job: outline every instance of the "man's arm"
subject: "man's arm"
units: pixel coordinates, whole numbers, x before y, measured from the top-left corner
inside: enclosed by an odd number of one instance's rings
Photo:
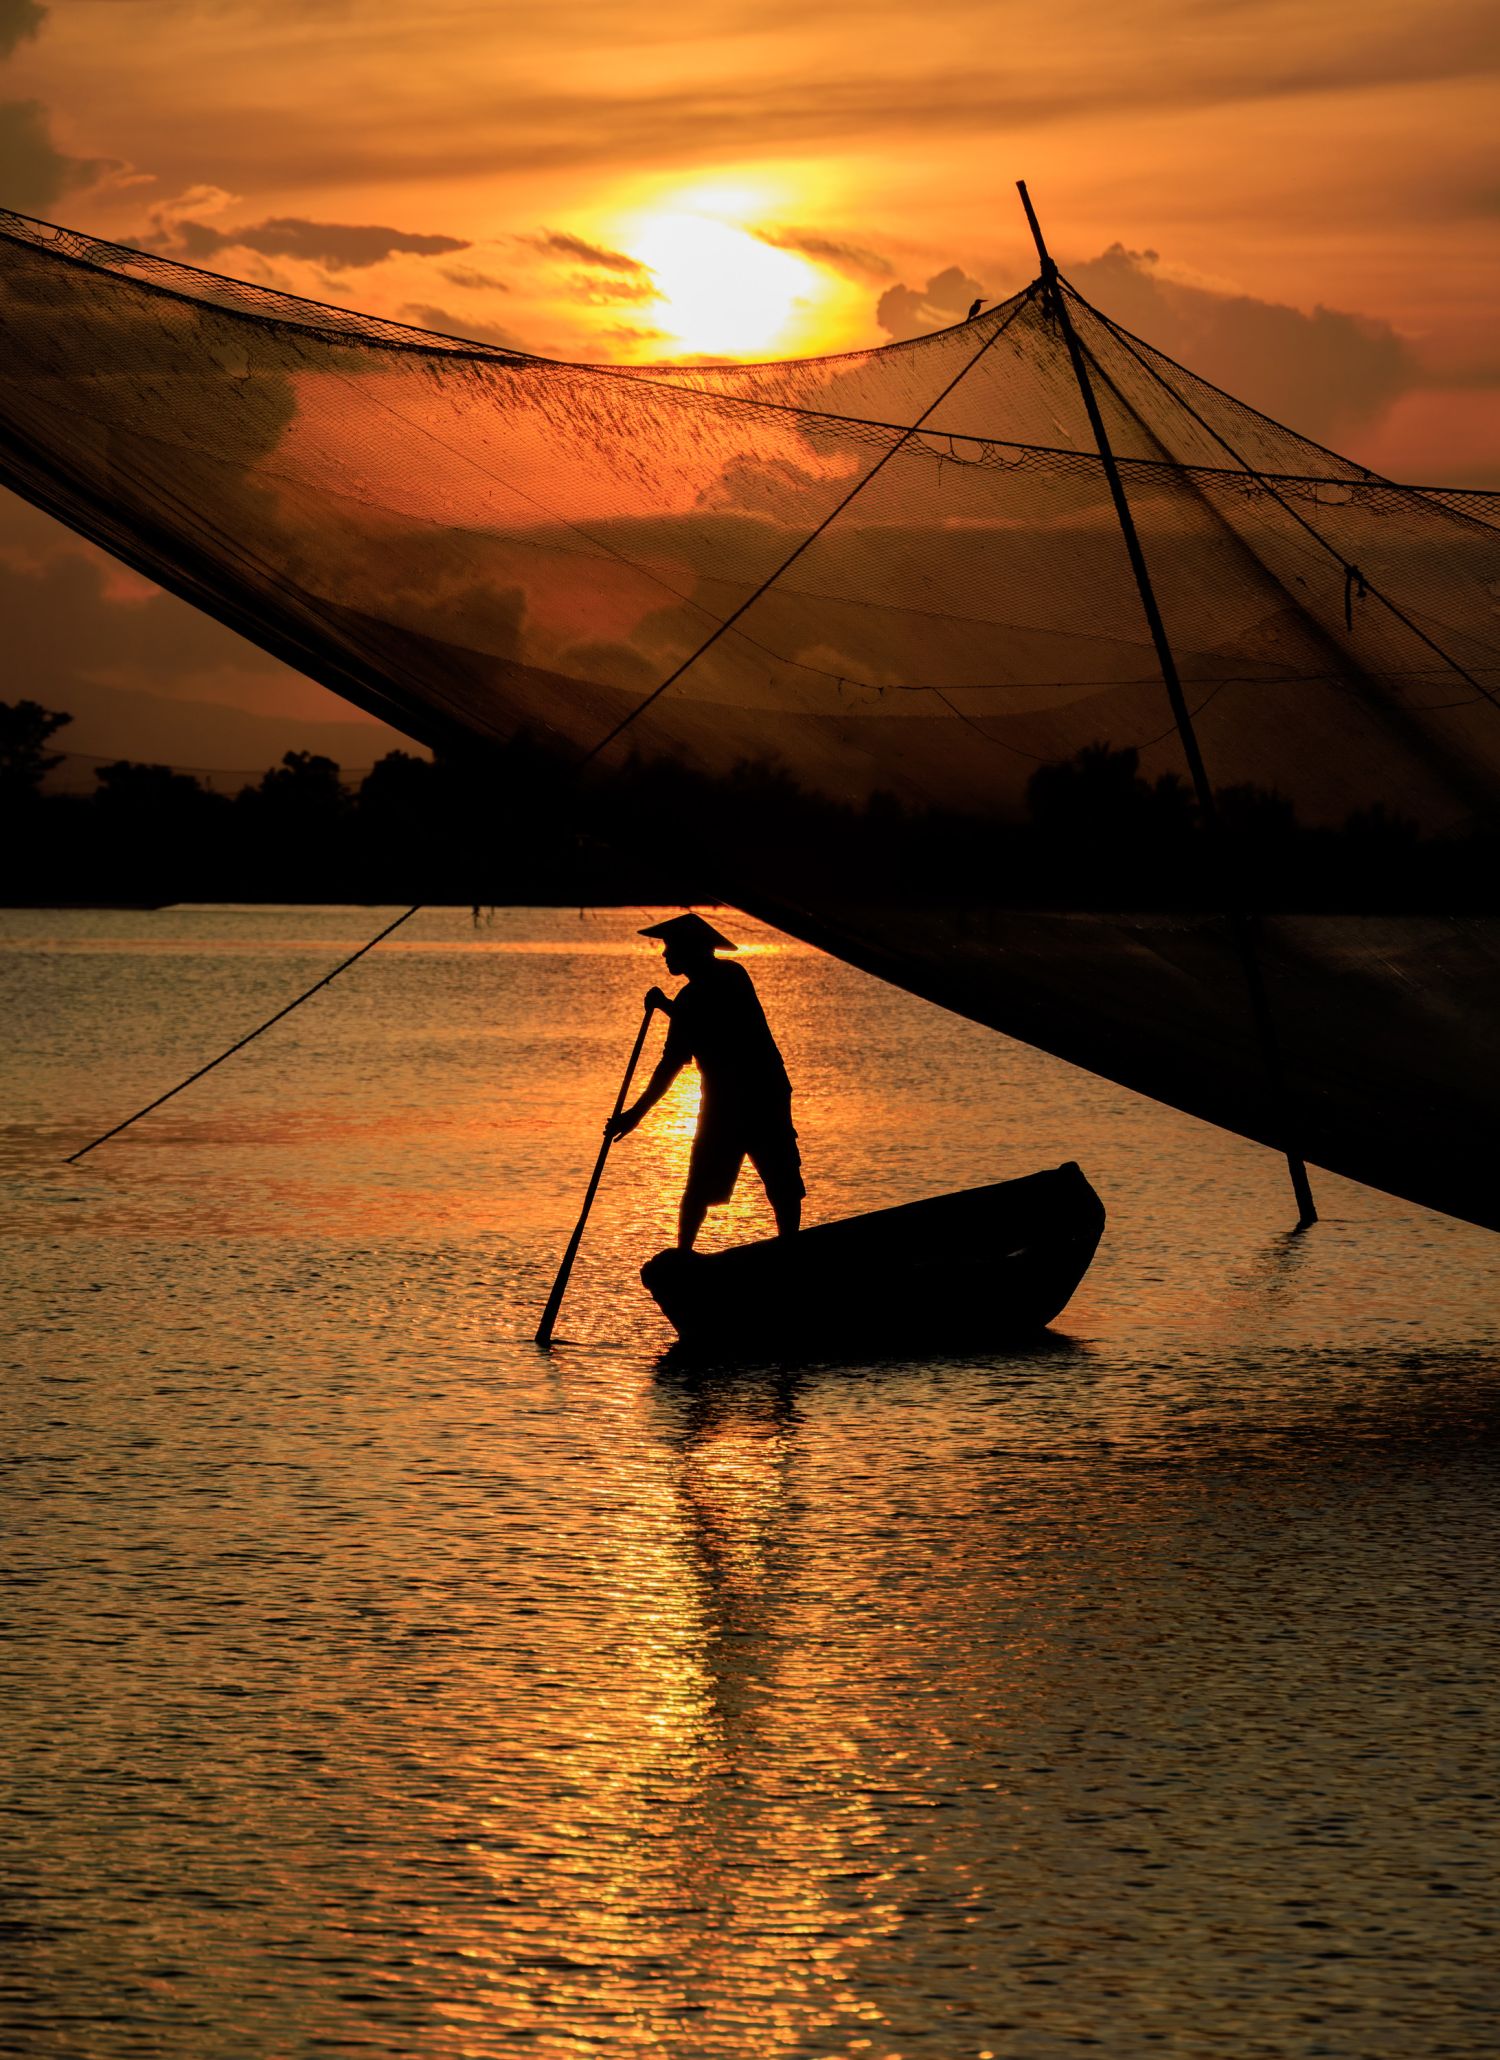
[[[667,1092],[691,1055],[675,1024],[671,1024],[672,1002],[659,988],[653,987],[646,997],[647,1005],[661,1010],[668,1015],[670,1027],[663,1052],[645,1088],[634,1104],[606,1125],[606,1133],[612,1141],[630,1134],[645,1116]]]

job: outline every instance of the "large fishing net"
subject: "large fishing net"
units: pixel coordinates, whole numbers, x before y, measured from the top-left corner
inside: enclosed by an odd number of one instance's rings
[[[315,679],[476,770],[522,747],[581,787],[583,806],[614,838],[693,839],[726,897],[921,993],[1206,1118],[1421,1202],[1500,1226],[1479,1136],[1497,1106],[1491,1033],[1500,948],[1464,874],[1492,848],[1500,774],[1500,495],[1392,484],[1254,412],[1117,327],[1066,286],[1028,291],[940,335],[839,357],[759,366],[613,368],[559,364],[321,306],[10,215],[0,215],[0,480]],[[1258,936],[1287,1067],[1293,1140],[1271,1100],[1233,951],[1215,911],[1176,725],[1058,317],[1062,293],[1086,360],[1225,820],[1278,827],[1280,868]],[[1295,889],[1300,861],[1321,851],[1322,881],[1376,848],[1438,884],[1424,898],[1334,915]]]

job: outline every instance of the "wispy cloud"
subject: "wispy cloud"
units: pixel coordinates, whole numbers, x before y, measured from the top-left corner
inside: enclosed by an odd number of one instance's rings
[[[468,266],[446,266],[440,268],[440,275],[448,283],[465,290],[509,293],[512,289],[508,281],[498,276]]]
[[[936,10],[949,33],[932,38],[929,51],[911,47],[918,32],[895,25],[910,9],[881,10],[904,61],[893,63],[890,49],[848,55],[834,73],[819,68],[811,29],[804,62],[765,62],[766,38],[743,68],[722,62],[689,76],[631,64],[595,66],[598,85],[530,86],[509,105],[504,133],[496,135],[487,72],[475,66],[473,90],[450,95],[441,118],[411,123],[399,138],[356,103],[333,109],[316,136],[301,112],[265,116],[254,139],[260,153],[295,150],[305,177],[347,178],[353,168],[401,177],[512,173],[605,164],[694,164],[940,140],[947,154],[957,136],[1000,135],[1128,112],[1134,126],[1163,113],[1256,107],[1277,99],[1350,99],[1377,89],[1474,81],[1496,71],[1492,6],[1457,0],[1424,11],[1370,2],[1353,33],[1342,10],[1295,9],[1269,0],[1249,0],[1234,16],[1234,33],[1205,33],[1202,6],[1158,4],[1094,39],[1061,32],[1020,42],[974,15],[970,52],[959,59],[951,8]],[[536,77],[567,77],[560,66]]]
[[[829,236],[818,231],[792,226],[764,226],[752,228],[749,232],[760,241],[772,247],[807,257],[836,269],[862,277],[879,278],[892,276],[894,268],[888,259],[866,246]]]
[[[646,325],[616,324],[603,329],[597,333],[606,341],[629,348],[649,343],[674,343],[679,340],[661,328]]]
[[[396,320],[411,326],[431,330],[446,339],[468,340],[509,349],[523,348],[515,337],[500,327],[480,322],[436,304],[424,303],[408,303],[398,308]]]
[[[370,268],[397,254],[439,255],[471,248],[467,240],[443,235],[408,232],[386,227],[319,222],[297,217],[277,217],[255,224],[223,227],[184,216],[167,221],[146,245],[194,263],[232,248],[243,248],[268,257],[292,258],[317,263],[334,270]]]
[[[570,298],[589,306],[628,305],[645,305],[660,298],[660,290],[653,275],[643,269],[644,277],[620,279],[576,274],[569,280]]]
[[[547,255],[585,264],[593,268],[625,275],[649,275],[649,268],[630,255],[595,244],[568,232],[545,230],[536,234],[516,237],[516,241]]]

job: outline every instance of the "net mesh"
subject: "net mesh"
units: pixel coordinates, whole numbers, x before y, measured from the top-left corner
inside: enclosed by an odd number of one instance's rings
[[[1036,814],[1039,774],[1088,762],[1127,765],[1137,789],[1171,796],[1184,758],[1052,297],[1039,286],[935,337],[837,357],[773,365],[619,368],[564,364],[430,335],[0,213],[0,479],[339,694],[482,770],[488,754],[524,739],[579,775],[614,834],[695,838],[726,895],[917,991],[1251,1136],[1281,1142],[1228,946],[1189,875],[1148,914],[1047,914],[1046,842],[1005,844],[1002,829]],[[1309,833],[1397,818],[1423,839],[1480,840],[1493,831],[1500,774],[1500,495],[1390,483],[1257,413],[1131,337],[1065,286],[1214,786],[1267,798]],[[1487,1041],[1500,959],[1488,920],[1423,913],[1268,917],[1261,939],[1287,1056],[1297,1140],[1312,1159],[1435,1206],[1500,1223],[1469,1140],[1498,1110]],[[968,838],[951,880],[912,886],[867,863],[871,822],[994,824],[993,849]],[[801,810],[715,806],[714,794],[747,791],[747,767]],[[1034,867],[1021,911],[985,867]]]

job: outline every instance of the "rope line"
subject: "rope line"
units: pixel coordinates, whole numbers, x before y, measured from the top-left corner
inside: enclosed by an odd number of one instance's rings
[[[314,995],[418,912],[422,904],[415,904],[304,992],[231,1046],[170,1089],[66,1158],[63,1163],[72,1164],[161,1106],[248,1045]]]
[[[710,635],[579,760],[575,770],[580,773],[673,686],[797,561],[907,443],[1031,302],[1033,289],[1028,289],[1016,302],[1007,318],[994,328],[975,353],[914,421],[801,542]]]

